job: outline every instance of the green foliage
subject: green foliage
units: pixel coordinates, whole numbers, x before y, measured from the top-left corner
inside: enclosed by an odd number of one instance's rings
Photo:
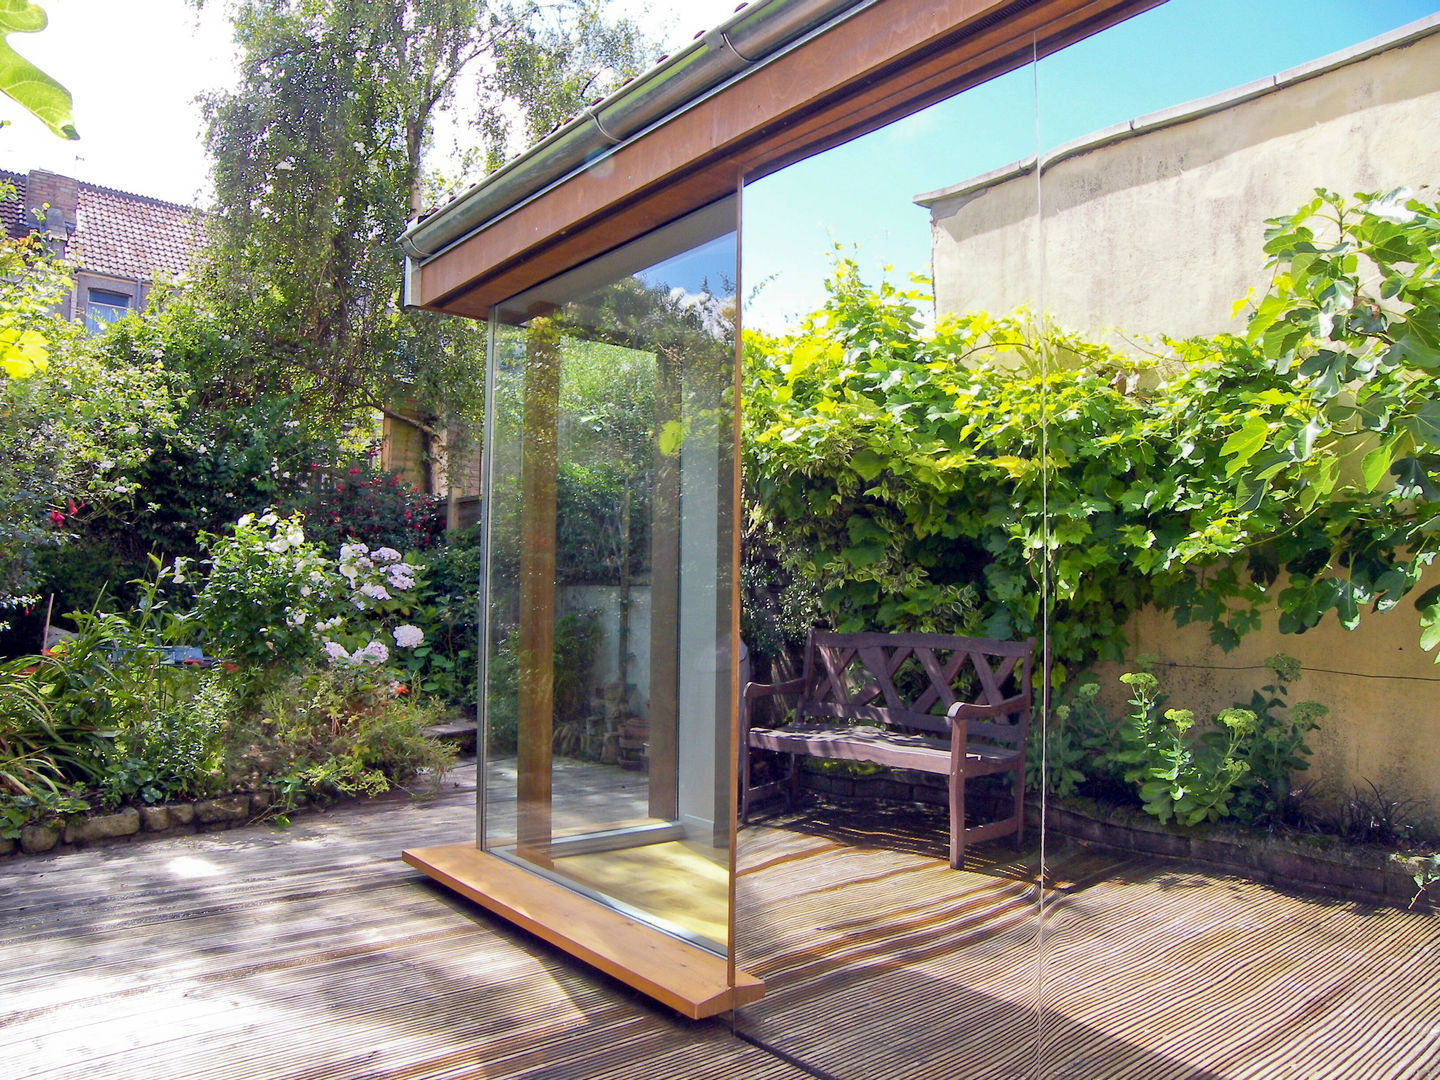
[[[1417,889],[1417,893],[1410,902],[1409,907],[1413,908],[1422,897],[1429,895],[1431,887],[1440,883],[1440,854],[1434,854],[1420,861],[1419,867],[1413,877]]]
[[[52,311],[71,287],[65,266],[50,258],[34,234],[18,241],[0,237],[0,462],[0,536],[0,610],[31,602],[40,584],[39,553],[71,540],[77,519],[92,516],[125,499],[136,486],[128,473],[149,454],[151,437],[173,430],[173,403],[168,382],[156,364],[120,365],[94,350],[76,325],[63,322]]]
[[[1271,291],[1255,305],[1244,344],[1234,347],[1290,392],[1243,399],[1227,423],[1226,474],[1234,477],[1238,499],[1284,504],[1287,529],[1278,530],[1270,567],[1283,566],[1292,576],[1279,598],[1283,630],[1296,632],[1314,625],[1331,610],[1347,629],[1357,625],[1362,609],[1389,610],[1409,592],[1436,553],[1437,466],[1440,462],[1440,402],[1435,399],[1440,360],[1440,210],[1404,189],[1345,197],[1319,188],[1316,197],[1293,213],[1267,222],[1265,250],[1275,274]],[[1431,590],[1414,601],[1421,614],[1421,647],[1431,650],[1440,640],[1440,590]]]
[[[1294,216],[1272,221],[1266,248],[1276,268],[1275,286],[1258,304],[1246,339],[1228,335],[1167,342],[1164,362],[1137,361],[1020,314],[1001,318],[970,312],[922,332],[914,291],[866,288],[852,262],[838,262],[826,307],[785,338],[751,335],[746,342],[746,462],[754,499],[777,531],[793,570],[822,585],[824,612],[841,629],[939,629],[1015,638],[1037,633],[1047,585],[1056,681],[1097,659],[1120,659],[1128,615],[1147,603],[1171,610],[1178,623],[1208,622],[1213,642],[1230,649],[1274,606],[1283,632],[1302,632],[1331,611],[1351,629],[1365,606],[1387,611],[1412,590],[1435,551],[1432,435],[1440,440],[1429,340],[1440,309],[1435,253],[1440,250],[1440,211],[1401,192],[1361,197],[1353,207],[1326,192]],[[1440,589],[1419,597],[1423,647],[1440,643]],[[1324,207],[1334,236],[1322,243],[1305,223]]]
[[[326,667],[301,671],[267,692],[258,709],[258,725],[265,736],[243,761],[252,776],[269,785],[278,795],[281,810],[293,807],[298,796],[327,798],[345,794],[379,794],[412,780],[421,770],[442,771],[454,762],[454,750],[424,735],[424,728],[438,721],[436,706],[401,695],[371,668]]]
[[[119,718],[116,734],[103,759],[103,776],[97,785],[102,803],[113,806],[132,801],[154,804],[177,798],[199,798],[221,793],[228,785],[225,751],[226,732],[239,713],[240,699],[233,685],[235,680],[220,669],[181,673],[178,686],[141,712],[131,712]]]
[[[48,18],[40,6],[27,0],[3,0],[0,4],[0,91],[18,103],[43,123],[55,135],[68,140],[77,140],[79,136],[73,124],[71,95],[61,84],[16,53],[7,39],[9,34],[38,32],[46,27]]]
[[[444,543],[427,551],[425,575],[418,580],[410,620],[425,634],[423,644],[400,653],[397,662],[413,690],[434,694],[449,702],[474,706],[477,702],[476,691],[479,619],[478,592],[481,562],[476,528],[460,533],[447,533]]]
[[[1157,679],[1149,672],[1122,674],[1121,681],[1132,688],[1132,711],[1122,732],[1122,748],[1114,757],[1125,766],[1124,780],[1137,786],[1144,809],[1164,823],[1172,819],[1189,826],[1228,817],[1234,787],[1250,769],[1242,754],[1242,744],[1256,732],[1257,716],[1247,709],[1224,709],[1209,728],[1194,734],[1194,716],[1190,710],[1166,709],[1161,716]]]
[[[1108,794],[1124,784],[1123,768],[1113,755],[1120,746],[1124,718],[1110,718],[1098,700],[1100,684],[1094,677],[1080,677],[1069,685],[1067,699],[1055,705],[1042,742],[1037,725],[1031,727],[1032,735],[1027,744],[1026,785],[1028,790],[1039,791],[1042,771],[1041,749],[1045,752],[1044,775],[1049,793],[1062,798],[1075,794],[1082,785]]]
[[[234,0],[229,4],[240,56],[240,85],[205,102],[219,214],[200,292],[246,347],[229,351],[214,373],[230,392],[249,397],[261,389],[294,397],[307,427],[365,406],[385,407],[402,395],[419,401],[422,418],[433,431],[470,430],[478,423],[483,326],[398,309],[402,264],[394,239],[427,202],[421,167],[438,111],[452,108],[483,144],[475,153],[489,169],[517,149],[510,134],[543,132],[644,66],[644,47],[632,23],[609,18],[599,0],[569,0],[544,4],[481,0],[346,0],[320,5],[273,0]],[[456,91],[472,74],[478,93],[458,99]]]
[[[1309,769],[1308,758],[1312,752],[1306,742],[1307,734],[1319,726],[1319,720],[1328,713],[1327,707],[1315,701],[1288,703],[1288,685],[1300,676],[1300,666],[1297,660],[1284,654],[1277,654],[1266,659],[1265,664],[1273,674],[1273,681],[1254,692],[1246,707],[1259,719],[1254,736],[1242,747],[1242,758],[1249,767],[1236,800],[1236,816],[1246,821],[1279,820],[1284,815],[1290,795],[1292,775]]]
[[[204,585],[198,594],[195,623],[207,650],[244,668],[273,666],[284,670],[317,658],[314,627],[330,614],[337,586],[329,561],[317,546],[306,541],[299,517],[282,519],[270,512],[258,518],[248,514],[238,519],[229,536],[202,536],[211,551]]]
[[[431,547],[445,527],[442,498],[424,494],[396,473],[377,469],[370,454],[343,468],[336,469],[290,501],[289,506],[304,514],[308,536],[330,548],[344,541],[361,541],[374,546],[387,546],[407,550],[419,550]]]

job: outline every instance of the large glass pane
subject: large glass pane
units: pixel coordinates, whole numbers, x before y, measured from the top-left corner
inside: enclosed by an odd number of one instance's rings
[[[1419,418],[1434,412],[1434,342],[1408,350],[1412,326],[1435,326],[1434,294],[1405,283],[1434,278],[1436,148],[1430,132],[1440,104],[1440,34],[1432,3],[1172,1],[1038,63],[1050,456],[1049,502],[1056,585],[1051,630],[1055,707],[1048,716],[1047,860],[1058,886],[1046,904],[1042,1042],[1035,1069],[1040,1076],[1426,1076],[1440,1069],[1432,1027],[1407,1018],[1433,1014],[1432,995],[1412,977],[1440,944],[1434,916],[1405,910],[1415,882],[1382,873],[1390,852],[1433,853],[1440,756],[1432,731],[1438,688],[1413,601],[1431,585],[1434,444]],[[936,267],[973,268],[939,287],[1005,302],[1028,295],[1031,281],[990,258],[988,229],[961,210]],[[993,176],[976,189],[989,199],[1030,182]]]
[[[512,300],[499,312],[491,363],[488,425],[487,779],[479,832],[486,849],[723,956],[729,947],[732,673],[734,508],[735,204],[729,199]]]
[[[1033,69],[1024,66],[904,120],[745,186],[742,225],[747,527],[742,565],[743,622],[757,682],[774,685],[800,678],[815,700],[773,694],[746,702],[762,740],[811,738],[814,752],[795,759],[757,746],[748,752],[754,803],[737,837],[737,962],[766,980],[766,995],[736,1016],[741,1034],[823,1075],[842,1078],[1027,1076],[1035,1057],[1040,863],[1038,830],[1004,833],[1022,778],[1003,771],[962,781],[961,825],[999,825],[990,835],[968,832],[961,865],[951,868],[949,702],[982,700],[985,680],[948,641],[957,636],[1016,642],[1041,635],[1042,556],[1039,410],[1004,421],[994,370],[1015,368],[1020,381],[1034,377],[1033,320],[1038,306]],[[967,204],[1035,286],[994,309],[966,300],[937,321],[929,282],[932,232],[943,233],[953,204]],[[896,740],[933,755],[909,769],[840,758],[881,725]],[[956,181],[1006,167],[1032,184],[977,203]],[[851,650],[806,658],[807,629],[889,634]],[[1010,470],[1034,477],[1020,505],[1001,505],[991,497]],[[988,589],[996,564],[1013,578],[992,580],[1010,606]],[[1001,695],[1028,689],[1014,671]]]

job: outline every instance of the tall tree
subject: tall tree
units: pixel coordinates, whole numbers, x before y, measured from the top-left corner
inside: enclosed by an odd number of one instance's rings
[[[395,239],[423,198],[425,157],[438,114],[450,108],[465,116],[479,158],[489,167],[643,66],[646,45],[631,22],[607,20],[601,0],[232,0],[228,3],[241,58],[241,85],[206,102],[219,213],[205,291],[252,343],[209,374],[223,393],[270,391],[298,395],[311,422],[338,420],[358,406],[387,407],[400,388],[423,403],[442,427],[479,394],[475,328],[397,310],[402,263]]]

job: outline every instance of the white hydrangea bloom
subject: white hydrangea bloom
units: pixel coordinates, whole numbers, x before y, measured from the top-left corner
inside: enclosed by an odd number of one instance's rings
[[[342,645],[334,641],[326,640],[323,644],[323,650],[332,661],[341,662],[352,660],[350,654]]]
[[[392,633],[396,646],[400,648],[412,648],[424,643],[424,634],[422,630],[414,625],[406,624],[394,628]]]
[[[401,553],[394,549],[387,546],[376,549],[371,555],[374,559],[389,562],[397,562],[402,558]]]
[[[379,601],[390,600],[390,594],[383,586],[372,583],[368,583],[360,587],[360,591],[364,595],[372,599]]]
[[[389,650],[381,641],[370,641],[356,654],[356,658],[364,662],[376,665],[385,663],[389,657]]]

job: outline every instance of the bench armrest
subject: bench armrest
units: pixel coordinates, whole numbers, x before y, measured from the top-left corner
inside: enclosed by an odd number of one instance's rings
[[[807,680],[801,677],[784,682],[772,684],[747,683],[744,688],[740,710],[741,731],[740,740],[742,747],[747,743],[750,726],[750,702],[772,696],[804,694]]]
[[[957,702],[948,709],[947,716],[952,721],[960,719],[989,720],[1030,708],[1031,698],[1027,692],[1006,699],[996,704],[975,704],[963,702]]]
[[[756,700],[763,697],[786,694],[798,694],[803,692],[805,688],[805,679],[801,677],[784,682],[773,684],[762,684],[750,682],[745,685],[743,697],[747,701]]]

